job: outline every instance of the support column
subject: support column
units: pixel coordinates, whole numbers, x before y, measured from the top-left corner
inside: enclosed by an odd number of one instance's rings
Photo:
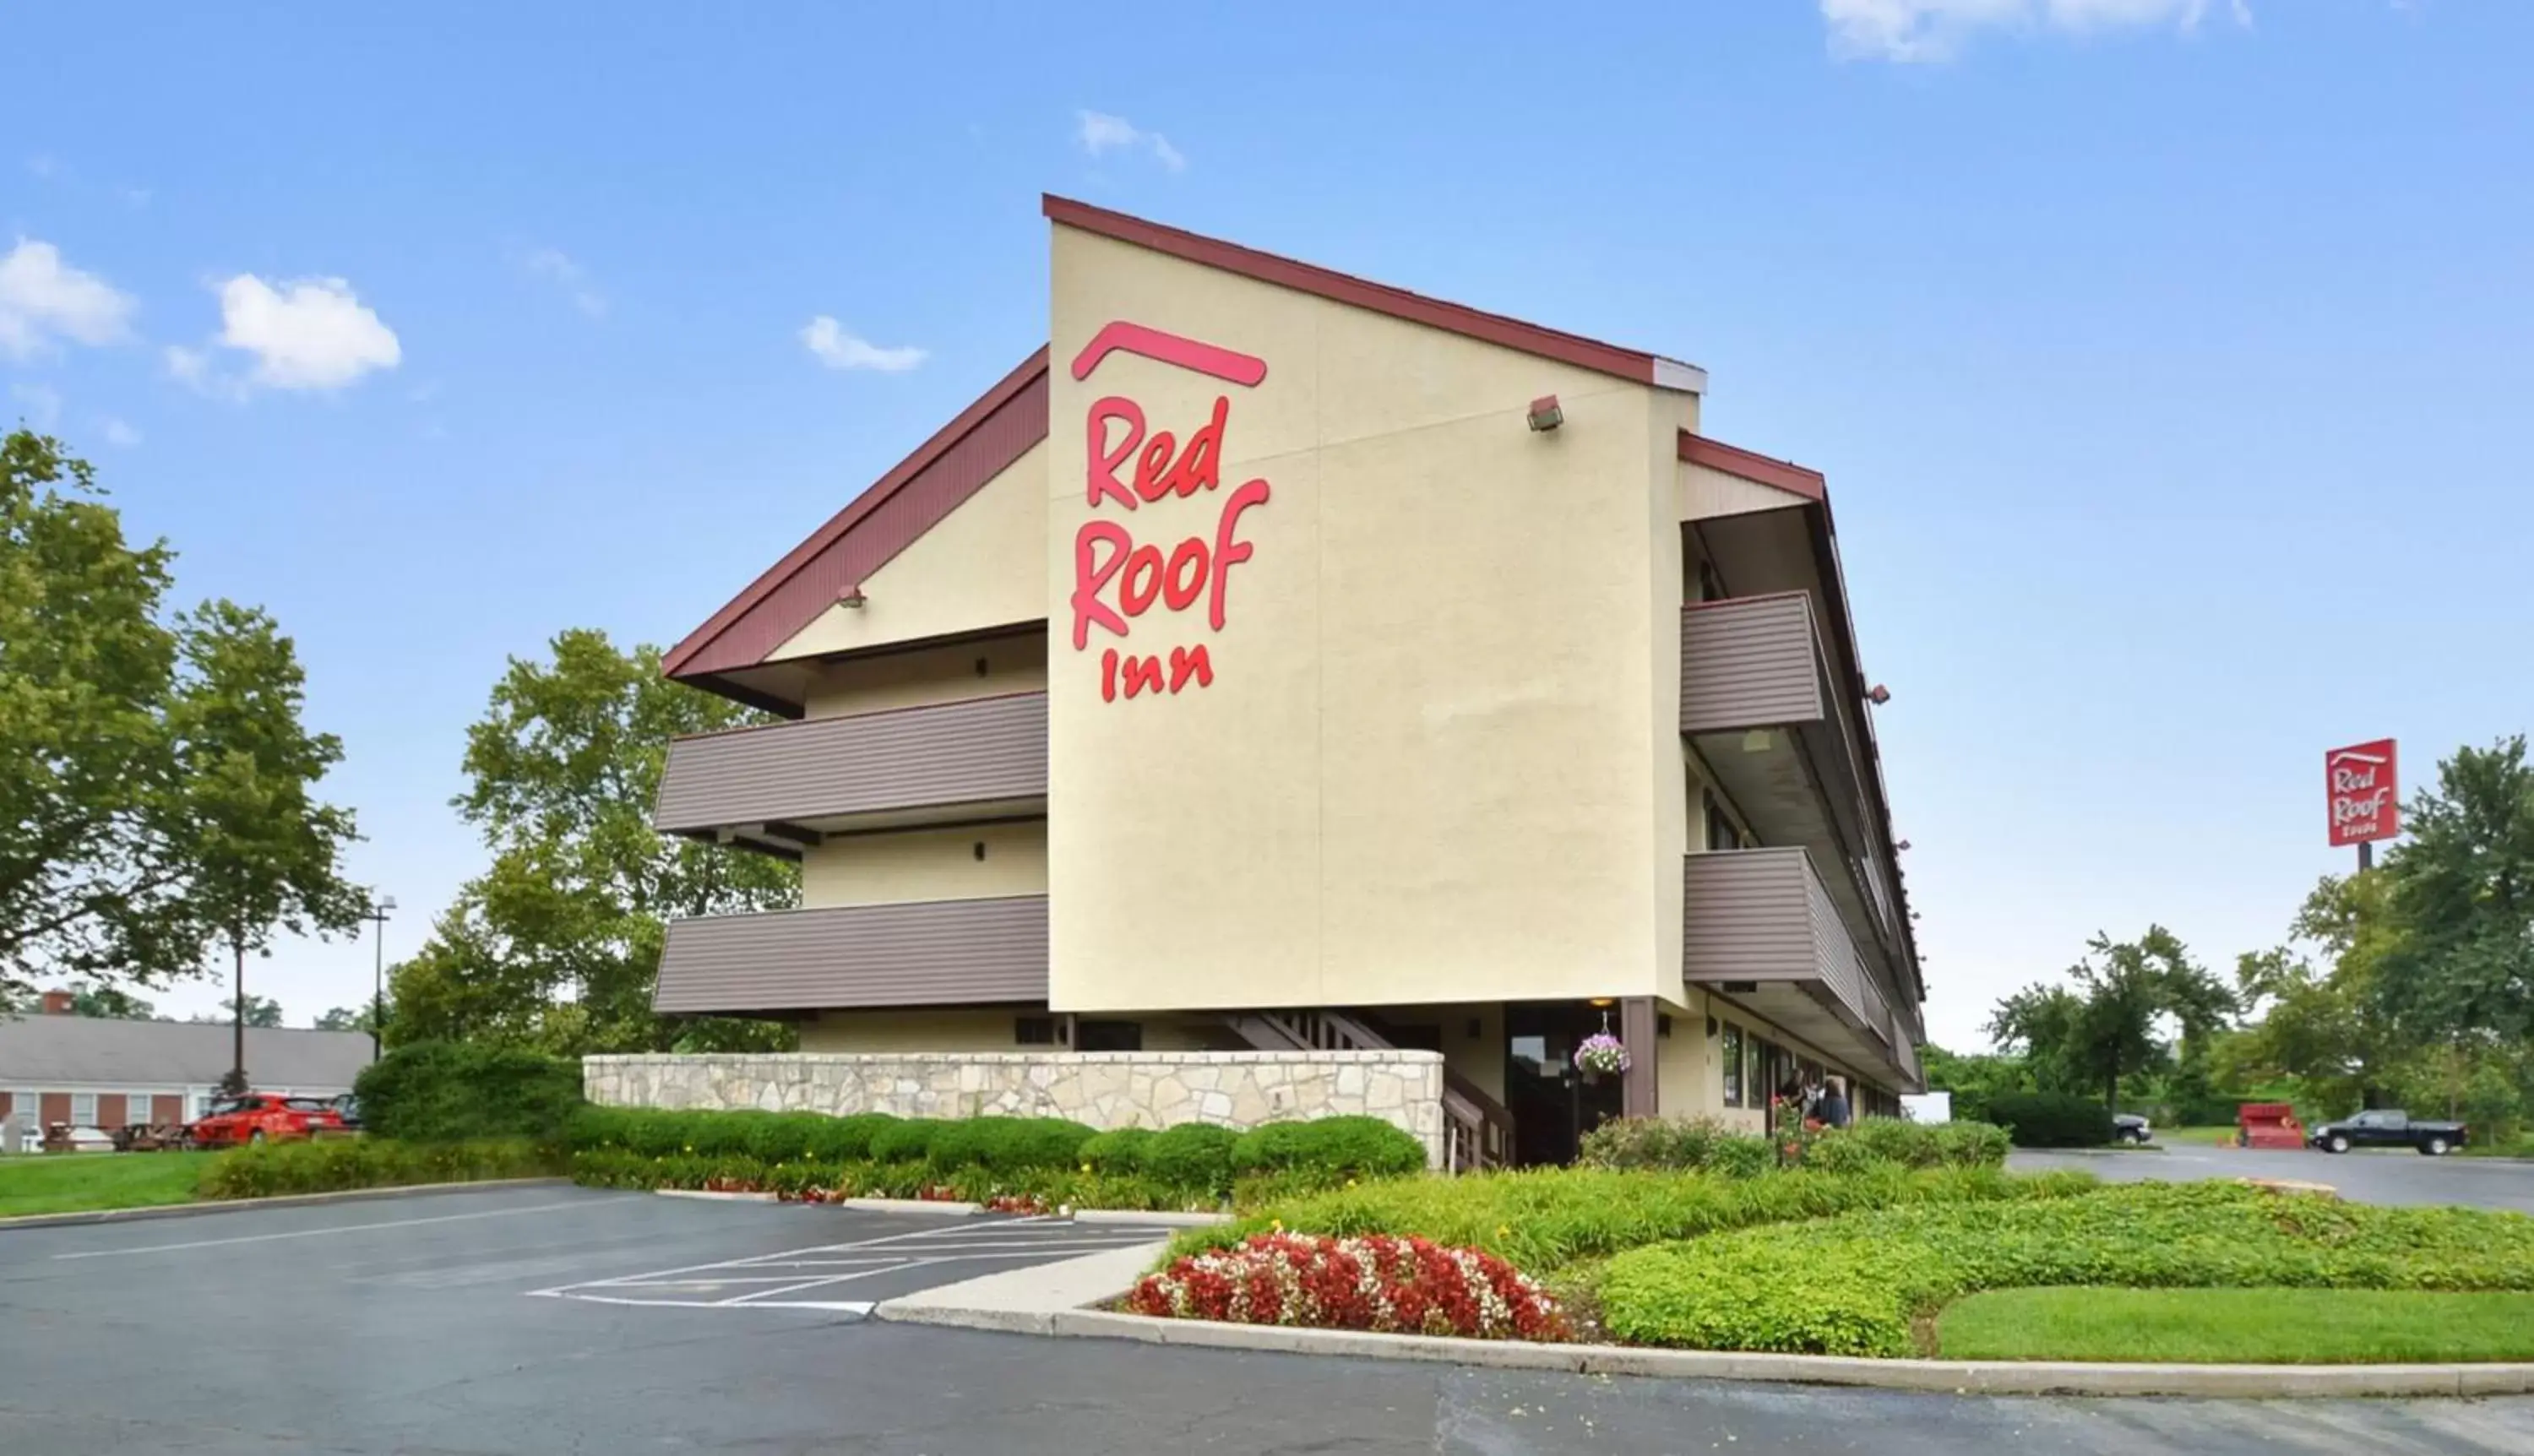
[[[1622,1114],[1631,1118],[1654,1117],[1659,1114],[1658,1076],[1659,1052],[1656,999],[1649,997],[1630,997],[1621,1001],[1620,1037],[1628,1052],[1630,1062],[1622,1083]]]

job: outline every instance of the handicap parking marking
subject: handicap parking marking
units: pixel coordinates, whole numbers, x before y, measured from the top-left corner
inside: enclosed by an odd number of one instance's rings
[[[955,1228],[912,1230],[874,1238],[581,1282],[529,1292],[530,1296],[628,1305],[732,1308],[795,1308],[867,1316],[877,1299],[843,1299],[859,1281],[890,1277],[906,1293],[970,1277],[994,1268],[1062,1260],[1088,1253],[1153,1243],[1155,1230],[1131,1225],[1082,1226],[1047,1215],[969,1221]]]

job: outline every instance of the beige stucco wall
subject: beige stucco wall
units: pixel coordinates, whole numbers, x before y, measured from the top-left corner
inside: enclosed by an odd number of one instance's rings
[[[949,828],[851,835],[831,839],[803,852],[801,904],[808,908],[1045,894],[1048,886],[1048,832],[1043,819]],[[985,845],[985,858],[976,858],[978,844]]]
[[[1015,693],[1043,691],[1047,683],[1047,639],[1043,633],[1033,631],[1009,636],[887,653],[879,656],[816,664],[804,696],[806,716],[819,717],[941,703]]]
[[[1368,1003],[1652,994],[1677,979],[1679,810],[1676,716],[1658,601],[1677,602],[1678,562],[1659,574],[1655,520],[1676,535],[1669,466],[1681,397],[1056,227],[1054,236],[1052,442],[1046,556],[1051,636],[1053,1001],[1065,1007]],[[1229,571],[1225,629],[1209,631],[1203,602],[1133,618],[1124,640],[1093,626],[1086,650],[1071,643],[1076,530],[1096,515],[1166,552],[1190,535],[1213,541],[1227,496],[1253,477],[1271,488],[1237,530],[1255,553]],[[1231,400],[1220,490],[1094,511],[1085,500],[1084,418],[1094,398],[1131,396],[1153,429],[1192,436],[1220,394]],[[1265,358],[1267,380],[1247,390],[1131,355],[1112,354],[1085,383],[1070,378],[1071,359],[1103,325],[1122,319]],[[1212,661],[1213,686],[1103,702],[1101,649],[1156,654],[1203,643]],[[1557,393],[1567,424],[1544,436],[1525,427],[1528,400]]]
[[[1032,621],[1045,614],[1046,481],[1050,446],[1042,441],[862,582],[867,601],[861,608],[831,607],[767,656],[772,661],[860,649]]]
[[[800,1052],[826,1054],[883,1054],[1007,1052],[1017,1050],[1014,1027],[1016,1017],[1033,1013],[1009,1008],[918,1008],[875,1010],[827,1011],[798,1027]]]
[[[1685,991],[1680,1001],[1658,1000],[1658,1010],[1672,1017],[1672,1035],[1657,1040],[1657,1094],[1659,1115],[1671,1118],[1711,1115],[1720,1111],[1718,1047],[1705,1036],[1705,997],[1694,990]]]

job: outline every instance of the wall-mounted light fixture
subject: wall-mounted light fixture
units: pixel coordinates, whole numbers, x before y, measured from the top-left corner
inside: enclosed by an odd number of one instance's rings
[[[1892,696],[1888,688],[1881,684],[1876,684],[1865,695],[1868,700],[1879,706],[1888,702]]]
[[[1536,432],[1547,432],[1559,428],[1563,422],[1562,408],[1557,397],[1553,394],[1538,397],[1532,401],[1527,412],[1527,419],[1530,429]]]
[[[847,584],[839,593],[836,600],[838,605],[849,608],[859,609],[866,605],[867,597],[860,582]]]
[[[1902,838],[1894,845],[1895,851],[1906,852],[1912,848],[1911,841]]]
[[[1717,1017],[1711,1015],[1706,1017],[1706,1035],[1712,1040],[1720,1035],[1720,1023]]]

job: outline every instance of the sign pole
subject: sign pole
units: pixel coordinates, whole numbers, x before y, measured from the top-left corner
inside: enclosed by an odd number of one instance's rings
[[[2358,868],[2361,873],[2371,870],[2373,866],[2373,841],[2362,840],[2357,847]]]

